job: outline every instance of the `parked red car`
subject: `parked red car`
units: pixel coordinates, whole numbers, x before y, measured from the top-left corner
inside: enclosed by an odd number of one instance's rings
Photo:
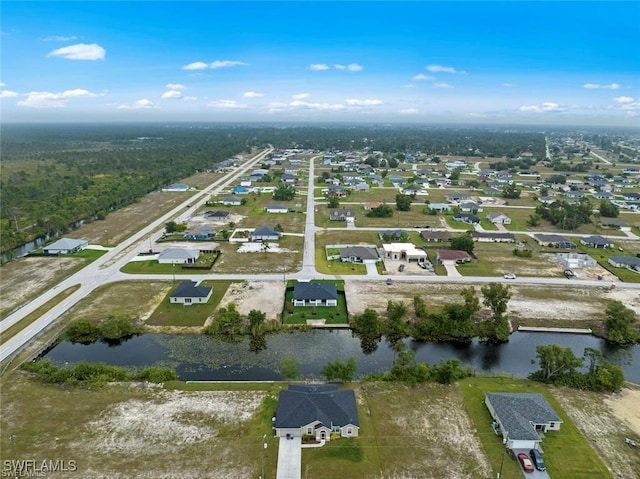
[[[534,467],[532,462],[528,455],[524,453],[519,453],[517,457],[521,464],[525,472],[532,472],[534,471]]]

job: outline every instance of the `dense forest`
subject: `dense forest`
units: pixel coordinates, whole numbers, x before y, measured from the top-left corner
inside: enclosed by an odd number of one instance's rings
[[[132,203],[146,194],[254,147],[263,148],[269,143],[279,148],[332,149],[346,150],[368,148],[388,153],[419,152],[435,155],[474,155],[514,158],[524,151],[531,151],[536,158],[543,158],[545,145],[543,133],[511,130],[420,127],[319,125],[315,126],[204,124],[165,124],[3,125],[0,143],[0,252],[7,254],[15,248],[37,237],[64,231],[79,220],[104,217],[109,212]]]

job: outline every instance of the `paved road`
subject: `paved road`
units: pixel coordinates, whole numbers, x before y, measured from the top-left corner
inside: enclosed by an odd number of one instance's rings
[[[221,191],[274,150],[271,146],[256,155],[251,159],[188,199],[168,213],[149,224],[101,257],[7,317],[0,324],[0,334],[32,312],[54,298],[62,291],[72,286],[81,285],[78,290],[9,340],[0,347],[0,362],[20,349],[54,322],[57,318],[99,286],[113,282],[128,279],[127,275],[120,273],[119,269],[140,252],[145,250],[150,236],[165,223],[180,214],[184,215],[191,214],[207,201],[211,194]]]

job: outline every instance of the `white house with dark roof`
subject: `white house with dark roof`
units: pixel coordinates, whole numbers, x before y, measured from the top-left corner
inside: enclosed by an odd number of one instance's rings
[[[337,306],[338,295],[336,285],[333,283],[329,283],[305,282],[299,281],[295,283],[293,294],[293,302],[294,306]]]
[[[52,243],[47,246],[43,247],[44,254],[49,255],[53,255],[70,254],[85,249],[88,245],[88,241],[83,239],[62,238]]]
[[[242,200],[239,198],[234,196],[231,196],[227,197],[222,200],[222,204],[228,206],[239,206],[242,204]]]
[[[511,220],[507,215],[500,212],[489,212],[491,213],[487,213],[486,217],[491,223],[496,224],[511,224]]]
[[[259,227],[255,228],[250,237],[250,241],[277,241],[282,237],[282,233],[278,231],[273,227],[266,225]]]
[[[592,247],[597,249],[610,248],[614,248],[614,243],[609,239],[599,235],[590,236],[586,237],[580,239],[580,243],[584,245]]]
[[[213,292],[213,287],[198,286],[196,282],[192,281],[182,281],[170,295],[170,303],[181,303],[185,305],[200,304],[207,303]]]
[[[274,425],[275,437],[286,437],[291,434],[296,437],[309,436],[314,436],[317,441],[330,441],[332,433],[338,434],[342,437],[357,437],[359,433],[359,422],[354,391],[349,389],[340,389],[334,384],[307,384],[303,385],[289,385],[288,389],[280,390]]]
[[[286,206],[274,204],[270,204],[265,207],[266,212],[269,213],[286,213],[288,212],[288,208]]]
[[[538,393],[486,393],[485,398],[485,403],[496,423],[498,430],[506,441],[506,447],[510,449],[523,449],[528,450],[537,448],[542,439],[541,434],[551,431],[559,431],[562,421],[543,395]]]
[[[382,261],[375,247],[357,246],[348,246],[340,250],[340,259],[342,262],[346,262],[368,264],[373,264]]]

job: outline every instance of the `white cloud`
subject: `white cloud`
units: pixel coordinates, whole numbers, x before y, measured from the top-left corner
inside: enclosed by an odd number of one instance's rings
[[[406,84],[402,86],[405,88],[413,88],[417,87],[413,84]]]
[[[184,85],[175,83],[168,83],[167,85],[166,83],[166,88],[170,90],[183,90],[187,88]]]
[[[0,82],[0,87],[6,87],[6,84],[4,82]]]
[[[407,109],[402,109],[398,111],[398,113],[403,114],[418,114],[419,112],[419,110],[414,108],[405,108]]]
[[[549,102],[545,102],[539,105],[526,105],[519,108],[520,111],[525,112],[543,113],[548,112],[559,112],[566,111],[566,108],[562,108],[557,103]]]
[[[376,106],[384,104],[381,100],[377,99],[347,99],[345,100],[348,106]]]
[[[191,96],[187,96],[183,97],[183,100],[186,101],[193,101],[197,100],[197,97]]]
[[[242,109],[247,108],[247,105],[239,103],[234,100],[228,100],[223,99],[211,102],[207,106],[220,109]]]
[[[620,85],[616,83],[606,84],[587,83],[583,85],[583,88],[588,89],[607,89],[616,90],[620,89]]]
[[[8,90],[4,90],[0,91],[0,99],[7,98],[15,97],[18,96],[18,93]]]
[[[208,66],[212,69],[225,68],[239,66],[247,65],[247,63],[239,61],[223,60],[224,61],[217,60],[213,62]]]
[[[201,62],[197,61],[199,62],[194,62],[183,66],[182,69],[185,70],[202,70],[207,68],[208,64]]]
[[[315,110],[343,110],[347,108],[341,104],[317,103],[312,103],[301,101],[295,100],[291,102],[290,101],[289,106],[296,108],[308,109]]]
[[[85,97],[96,97],[98,95],[87,90],[81,89],[75,89],[71,90],[67,90],[59,93],[45,92],[28,92],[26,99],[18,102],[18,106],[23,106],[37,108],[56,108],[65,107],[70,98]]]
[[[293,100],[303,100],[309,97],[310,96],[309,93],[298,93],[300,94],[296,94],[292,95]]]
[[[255,98],[264,96],[264,94],[262,93],[257,92],[253,91],[248,91],[243,93],[243,97],[248,98]]]
[[[361,65],[354,63],[347,65],[347,70],[350,71],[354,72],[358,72],[363,70],[363,68]]]
[[[466,72],[461,70],[457,70],[453,67],[449,66],[445,66],[433,64],[432,65],[428,65],[426,66],[426,70],[431,72],[434,73],[444,73],[461,74],[465,74]]]
[[[84,44],[82,43],[57,49],[51,52],[47,56],[49,57],[54,56],[72,60],[102,60],[105,58],[106,50],[98,44]]]
[[[443,89],[448,89],[453,88],[453,86],[447,83],[443,82],[437,82],[439,83],[435,83],[431,86],[434,88]]]
[[[45,41],[62,42],[77,40],[76,39],[78,38],[75,36],[59,36],[56,35],[52,36],[46,37],[41,40]]]
[[[117,109],[146,109],[153,108],[156,106],[150,100],[146,99],[141,99],[139,100],[138,100],[132,104],[122,104],[117,107]]]
[[[634,102],[634,98],[630,97],[622,96],[618,97],[613,98],[613,101],[620,104],[625,104]]]
[[[510,83],[503,83],[502,86],[508,88],[512,87],[514,85]]]
[[[312,64],[308,67],[312,70],[315,71],[321,71],[328,70],[331,68],[326,64]]]
[[[165,92],[164,92],[161,97],[163,99],[178,99],[182,97],[182,93],[180,91],[174,90],[170,90]]]
[[[432,76],[430,76],[422,74],[418,74],[414,76],[413,75],[412,80],[421,81],[432,81],[436,79]]]

